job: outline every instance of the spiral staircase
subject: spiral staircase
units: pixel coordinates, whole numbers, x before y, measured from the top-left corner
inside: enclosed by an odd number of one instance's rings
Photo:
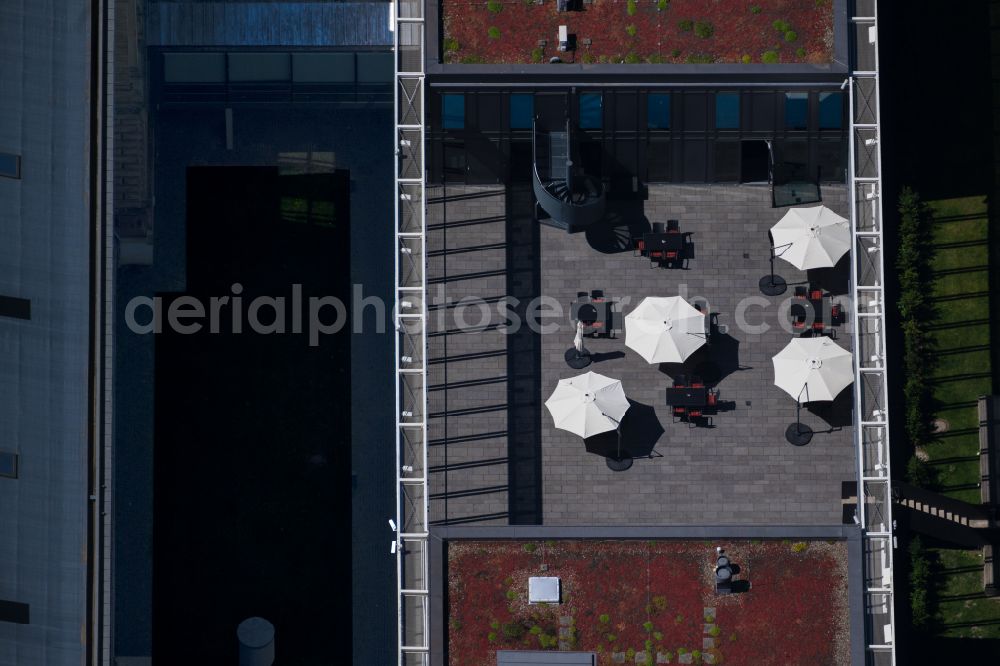
[[[540,223],[566,230],[570,233],[581,231],[600,220],[604,216],[606,205],[606,194],[602,182],[596,177],[586,174],[574,158],[576,154],[569,118],[565,123],[564,130],[547,132],[540,130],[536,119],[533,128],[533,189],[536,200],[536,216]]]

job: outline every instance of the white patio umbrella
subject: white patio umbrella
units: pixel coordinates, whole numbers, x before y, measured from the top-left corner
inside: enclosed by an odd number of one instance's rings
[[[854,378],[852,356],[850,352],[840,347],[828,337],[814,337],[810,338],[793,338],[786,347],[772,358],[775,375],[775,384],[801,403],[820,401],[832,401],[846,387],[852,383]]]
[[[619,380],[611,378],[592,372],[561,380],[555,390],[545,404],[553,418],[557,428],[569,431],[585,439],[594,435],[616,429],[624,415],[630,406]]]
[[[668,297],[647,297],[625,317],[626,346],[637,352],[649,363],[681,363],[706,342],[705,315],[679,296]]]
[[[770,230],[776,255],[801,270],[834,266],[843,255],[851,248],[851,234],[848,221],[824,206],[791,208]]]

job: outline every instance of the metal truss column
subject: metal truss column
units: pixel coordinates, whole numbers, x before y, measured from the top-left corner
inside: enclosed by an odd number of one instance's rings
[[[391,26],[394,32],[395,78],[394,113],[396,157],[394,218],[395,224],[394,262],[396,291],[394,313],[395,334],[396,428],[396,471],[397,485],[394,552],[396,557],[397,579],[398,666],[427,666],[429,661],[428,528],[426,389],[426,293],[424,127],[425,28],[423,0],[397,0],[392,6]]]
[[[893,573],[894,527],[892,501],[886,356],[886,304],[884,287],[883,198],[881,170],[877,0],[854,3],[870,10],[871,16],[852,16],[849,27],[853,41],[851,75],[848,80],[850,112],[849,171],[853,252],[851,269],[854,317],[857,330],[853,340],[855,364],[855,439],[858,477],[857,516],[863,535],[863,551],[866,664],[874,666],[892,666],[896,665]]]

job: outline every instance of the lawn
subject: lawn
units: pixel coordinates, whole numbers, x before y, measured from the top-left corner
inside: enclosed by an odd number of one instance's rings
[[[930,549],[936,552],[939,560],[935,576],[938,611],[935,623],[939,635],[957,638],[967,637],[1000,639],[1000,598],[988,598],[983,596],[982,581],[983,554],[978,550],[973,551],[940,549]]]
[[[833,57],[833,0],[597,0],[587,3],[577,0],[579,11],[557,12],[555,0],[476,0],[442,0],[443,31],[442,52],[445,63],[546,63],[556,54],[567,62],[598,63],[830,63]],[[560,53],[556,50],[559,25],[567,25],[569,34],[577,36],[577,52]]]
[[[786,664],[831,665],[849,663],[848,579],[846,545],[843,541],[742,541],[723,544],[750,590],[735,594],[717,595],[714,588],[715,543],[684,541],[612,541],[580,540],[536,542],[508,541],[451,541],[448,546],[448,663],[455,666],[492,664],[498,649],[595,651],[600,665],[673,663]],[[530,576],[560,577],[562,604],[527,604],[527,581]]]
[[[982,196],[929,202],[934,220],[932,227],[936,252],[932,266],[932,293],[935,318],[929,327],[936,362],[931,373],[936,418],[947,421],[948,432],[940,433],[927,448],[929,460],[935,470],[939,489],[948,496],[979,505],[978,418],[976,404],[978,396],[992,392],[989,343],[988,225],[986,203]]]
[[[930,327],[936,363],[931,375],[936,418],[947,421],[948,431],[936,436],[926,449],[940,492],[975,505],[981,503],[979,457],[977,397],[992,392],[990,355],[988,266],[989,260],[987,204],[983,196],[929,202],[934,216],[933,233],[936,251],[933,267],[933,303],[936,317]],[[982,597],[982,554],[977,550],[930,549],[937,556],[939,564],[935,568],[935,583],[938,608],[934,623],[943,636],[1000,638],[1000,599]]]

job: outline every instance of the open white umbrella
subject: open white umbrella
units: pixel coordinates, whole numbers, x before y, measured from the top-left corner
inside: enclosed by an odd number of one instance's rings
[[[705,315],[679,296],[668,297],[647,297],[625,317],[626,346],[637,352],[649,363],[681,363],[706,342]]]
[[[561,380],[555,390],[545,404],[553,418],[556,427],[569,431],[583,438],[587,438],[600,433],[615,430],[630,406],[619,380],[610,378],[591,371],[583,375]]]
[[[772,359],[775,373],[775,384],[801,403],[820,401],[832,401],[846,387],[852,383],[854,378],[852,354],[836,344],[828,337],[815,337],[811,338],[795,338]]]
[[[770,229],[775,254],[801,270],[834,266],[851,247],[851,234],[848,221],[824,206],[792,208]]]

